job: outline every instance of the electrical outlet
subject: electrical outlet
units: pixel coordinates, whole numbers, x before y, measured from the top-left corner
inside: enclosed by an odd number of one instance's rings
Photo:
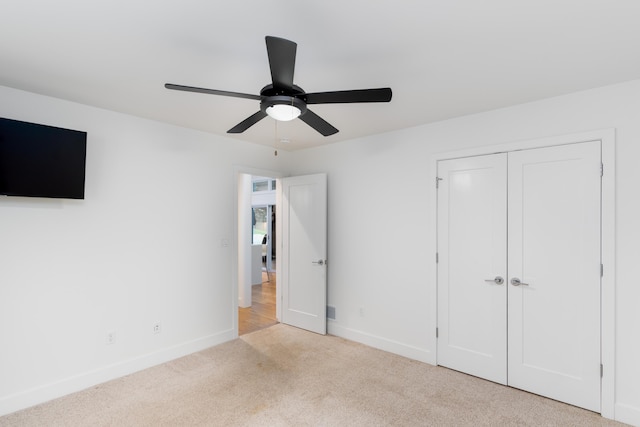
[[[111,332],[107,332],[106,337],[106,345],[110,345],[115,343],[116,337],[116,335],[114,331],[109,331]]]
[[[161,323],[159,322],[154,324],[153,329],[154,334],[160,334],[161,332]]]

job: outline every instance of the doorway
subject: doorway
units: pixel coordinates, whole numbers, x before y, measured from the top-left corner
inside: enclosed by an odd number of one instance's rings
[[[276,237],[276,198],[277,180],[268,176],[252,175],[249,179],[250,185],[244,185],[244,198],[250,201],[249,206],[243,205],[242,210],[250,209],[251,213],[250,231],[247,236],[250,240],[250,259],[251,269],[249,290],[244,290],[243,298],[238,307],[238,335],[242,335],[262,329],[278,323],[276,312],[276,295],[277,291],[276,272],[276,256],[277,252]]]
[[[232,294],[233,308],[233,328],[238,332],[239,307],[246,308],[251,307],[252,286],[251,271],[253,233],[252,206],[252,176],[274,177],[277,191],[275,192],[277,211],[275,223],[276,266],[275,270],[280,279],[275,291],[275,299],[276,319],[285,323],[326,335],[326,324],[327,218],[327,174],[320,174],[283,178],[282,174],[258,171],[250,168],[236,167],[234,171],[236,179],[236,224],[237,248],[233,257],[233,268],[236,275],[233,284]],[[261,249],[253,259],[262,260]],[[272,279],[275,283],[275,274]]]
[[[284,323],[321,334],[326,334],[327,252],[327,175],[320,174],[290,177],[278,179],[277,185],[281,187],[276,192],[278,214],[276,218],[275,232],[278,251],[277,261],[278,285],[276,289],[276,315],[278,320]],[[260,234],[259,219],[254,222],[256,233]],[[267,260],[273,253],[268,251]],[[250,303],[241,307],[250,307]],[[265,212],[269,213],[268,206]]]
[[[597,411],[608,418],[613,418],[614,352],[614,221],[615,205],[613,201],[615,174],[613,130],[605,130],[432,155],[434,187],[431,198],[438,211],[432,223],[434,249],[436,254],[436,275],[433,292],[436,303],[434,346],[437,350],[436,363]],[[582,404],[571,400],[574,393],[554,395],[543,390],[552,382],[546,375],[556,375],[570,382],[585,376],[585,369],[592,384],[591,403]],[[589,323],[583,342],[563,352],[559,349],[573,338],[569,331],[583,320]],[[579,171],[567,172],[576,163],[588,166],[590,175],[586,178],[597,191],[588,191],[589,197],[577,190],[585,179]],[[554,154],[579,147],[591,146],[591,160],[580,161],[575,152],[554,160]],[[568,276],[561,266],[574,264],[578,258],[591,260],[585,271],[572,269],[573,276]],[[457,235],[445,236],[440,228],[447,220],[464,226],[455,228]],[[578,301],[586,291],[590,315],[585,319],[582,304]],[[588,369],[582,365],[584,342],[589,342]],[[448,263],[466,256],[468,260],[462,268]],[[589,290],[579,286],[583,275],[590,276]],[[545,285],[553,282],[560,294],[548,294]],[[447,212],[450,196],[456,212]],[[447,247],[449,237],[454,239],[452,248]],[[596,239],[596,244],[585,243],[585,239]],[[464,224],[465,218],[470,218],[476,223]],[[498,335],[485,337],[487,330]]]

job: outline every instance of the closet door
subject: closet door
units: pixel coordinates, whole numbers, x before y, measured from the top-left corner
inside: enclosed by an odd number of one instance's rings
[[[508,154],[508,207],[509,213],[508,236],[508,270],[509,274],[508,295],[508,384],[512,386],[598,412],[600,408],[600,182],[601,149],[598,141],[553,147],[512,152]]]
[[[506,154],[490,155],[442,161],[438,162],[439,185],[438,190],[438,334],[437,360],[440,365],[504,384],[507,380],[507,334],[506,265],[507,223]]]

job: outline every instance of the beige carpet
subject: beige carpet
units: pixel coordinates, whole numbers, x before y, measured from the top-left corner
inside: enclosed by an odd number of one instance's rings
[[[436,425],[479,426],[483,425],[612,426],[620,424],[603,419],[597,414],[443,368],[428,365],[331,336],[324,337],[280,324],[207,350],[31,408],[0,418],[0,426],[386,426],[421,426]]]

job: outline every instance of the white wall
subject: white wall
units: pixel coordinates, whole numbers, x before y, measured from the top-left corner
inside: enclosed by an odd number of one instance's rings
[[[617,129],[617,220],[616,416],[619,420],[640,425],[640,346],[636,331],[640,323],[640,290],[635,267],[640,257],[640,203],[636,192],[640,177],[640,81],[627,83],[405,130],[274,157],[271,149],[11,89],[0,87],[0,116],[88,131],[87,188],[85,201],[0,197],[0,415],[230,339],[233,335],[233,280],[232,253],[235,249],[234,211],[236,180],[234,165],[299,174],[327,172],[329,181],[329,304],[336,307],[336,320],[329,323],[330,332],[422,360],[429,360],[434,349],[429,346],[434,329],[429,311],[433,256],[429,248],[427,228],[433,207],[429,205],[429,156],[433,153],[613,127]],[[116,331],[116,344],[105,345],[106,331]],[[162,321],[162,334],[153,335],[152,325]],[[228,239],[230,247],[221,247],[220,240]]]
[[[236,332],[232,319],[238,302],[234,298],[232,255],[236,247],[234,220],[237,165],[270,170],[282,170],[288,153],[274,157],[272,149],[8,88],[0,87],[0,116],[88,132],[85,201],[34,198],[0,197],[0,415],[234,338]],[[114,330],[116,343],[106,346],[106,333]],[[162,333],[153,334],[153,324],[161,321]],[[230,242],[227,248],[221,244],[223,238]]]
[[[616,270],[616,419],[640,426],[640,341],[637,330],[640,325],[640,290],[637,267],[640,256],[640,199],[638,191],[640,180],[640,80],[385,134],[294,153],[292,159],[292,174],[327,172],[329,189],[329,236],[328,303],[336,307],[336,319],[328,324],[331,333],[421,360],[431,361],[435,348],[429,345],[435,330],[430,311],[433,301],[433,255],[428,240],[428,226],[434,207],[429,205],[429,157],[435,153],[574,133],[603,128],[616,128],[616,253],[617,257]]]

